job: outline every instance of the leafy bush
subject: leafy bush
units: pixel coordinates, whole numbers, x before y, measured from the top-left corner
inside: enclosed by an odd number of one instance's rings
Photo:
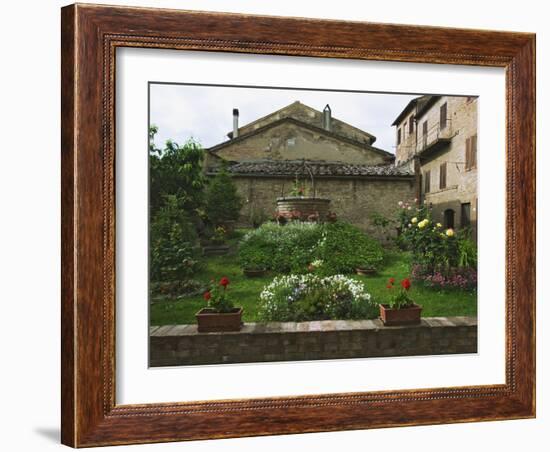
[[[242,206],[242,198],[237,194],[237,189],[229,173],[223,167],[210,182],[208,185],[206,193],[206,213],[209,220],[212,224],[217,226],[223,224],[227,221],[237,220]]]
[[[362,283],[342,275],[336,275],[324,278],[311,274],[305,275],[291,275],[276,277],[270,284],[265,287],[260,296],[260,305],[259,314],[261,319],[265,321],[299,321],[337,319],[358,319],[372,316],[374,306],[368,293]]]
[[[342,222],[335,222],[322,225],[322,235],[321,239],[318,243],[315,253],[317,258],[323,261],[321,268],[323,273],[327,274],[346,273],[354,272],[357,267],[377,269],[383,260],[383,250],[379,242],[372,238],[356,227],[348,223]]]
[[[477,257],[476,244],[469,238],[467,230],[456,232],[452,229],[444,229],[441,223],[436,223],[432,221],[430,213],[425,207],[404,208],[404,204],[399,213],[401,233],[399,239],[401,246],[412,252],[413,264],[419,264],[428,271],[432,273],[437,271],[445,273],[449,269],[456,267],[470,267],[474,268],[477,264]]]
[[[356,268],[361,266],[376,268],[381,262],[383,258],[383,251],[379,243],[351,224],[340,222],[322,224],[296,221],[292,221],[283,226],[273,223],[266,223],[257,229],[247,234],[241,242],[239,250],[239,259],[242,267],[272,270],[281,273],[303,273],[314,270],[319,274],[325,275],[354,272]],[[318,264],[312,270],[312,264],[315,260]],[[252,264],[252,267],[245,267]]]
[[[293,221],[284,226],[273,223],[265,223],[258,228],[250,232],[244,237],[239,246],[239,259],[242,266],[247,266],[249,261],[253,261],[256,267],[283,273],[295,272],[300,273],[307,271],[307,266],[314,258],[314,250],[321,237],[322,232],[320,224]]]
[[[154,217],[151,224],[150,243],[150,280],[154,282],[180,281],[188,279],[198,272],[201,267],[196,257],[197,251],[197,237],[196,232],[180,202],[176,196],[171,195],[166,197],[165,203]]]

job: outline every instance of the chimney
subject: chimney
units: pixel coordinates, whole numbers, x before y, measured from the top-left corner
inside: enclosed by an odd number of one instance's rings
[[[239,121],[239,110],[236,108],[234,108],[233,111],[233,132],[232,137],[233,139],[238,137]]]
[[[328,131],[331,131],[331,109],[328,103],[324,108],[323,113],[323,128]]]

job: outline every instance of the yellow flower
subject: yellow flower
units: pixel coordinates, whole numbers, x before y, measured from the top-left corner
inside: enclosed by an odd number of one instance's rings
[[[441,223],[437,223],[436,226],[436,227],[441,228],[442,226],[442,224]]]
[[[418,227],[421,229],[425,228],[429,223],[429,220],[427,219],[426,219],[422,220],[422,221],[418,223]]]
[[[450,237],[454,236],[454,232],[453,229],[449,228],[450,229],[447,229],[445,234],[449,237]]]
[[[415,217],[411,219],[411,223],[416,224],[418,221],[419,220]]]

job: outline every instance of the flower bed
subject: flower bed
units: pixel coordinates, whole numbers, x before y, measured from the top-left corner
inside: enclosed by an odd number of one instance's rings
[[[423,283],[427,287],[442,289],[449,289],[447,288],[466,290],[475,290],[477,287],[477,271],[473,268],[463,268],[459,267],[446,269],[443,271],[430,271],[421,265],[417,264],[412,266],[412,278]]]
[[[353,319],[368,318],[375,305],[371,300],[371,295],[365,290],[365,286],[360,282],[341,275],[322,277],[311,274],[304,275],[288,275],[275,278],[270,284],[265,287],[260,296],[260,317],[266,321],[298,321],[336,319]]]

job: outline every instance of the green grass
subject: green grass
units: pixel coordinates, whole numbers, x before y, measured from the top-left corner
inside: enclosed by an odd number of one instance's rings
[[[211,257],[205,260],[206,264],[205,270],[196,278],[207,283],[212,279],[217,280],[226,275],[231,281],[230,288],[235,304],[244,308],[243,318],[245,322],[252,322],[257,321],[256,312],[260,294],[264,286],[271,282],[275,275],[267,275],[262,277],[248,278],[244,276],[234,254]],[[417,286],[413,283],[411,290],[411,297],[419,304],[423,306],[422,315],[426,317],[439,316],[477,316],[477,297],[475,293],[457,290],[447,291],[440,291],[429,288]],[[151,325],[186,324],[195,323],[195,314],[200,308],[206,305],[201,295],[192,297],[159,301],[152,303],[150,313]],[[384,264],[378,274],[370,276],[361,276],[353,275],[352,277],[363,282],[376,301],[384,301],[388,292],[386,285],[389,278],[394,277],[397,283],[408,275],[409,267],[409,254],[401,252],[388,252],[385,259]]]

